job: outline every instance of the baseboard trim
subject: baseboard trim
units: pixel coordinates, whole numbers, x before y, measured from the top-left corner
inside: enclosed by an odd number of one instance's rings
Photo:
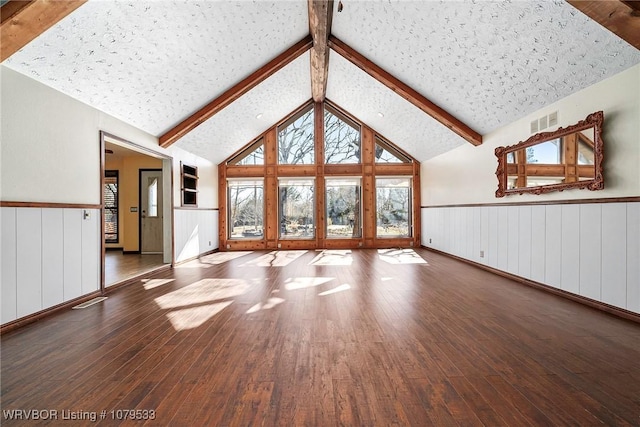
[[[123,249],[123,253],[124,255],[131,254],[141,254],[141,251],[140,250],[132,251],[124,251]]]
[[[640,324],[640,314],[595,300],[560,289],[538,282],[528,279],[479,263],[439,250],[421,245],[422,248],[463,262],[481,269],[512,280],[518,283],[544,291],[579,303],[633,322]]]
[[[58,312],[66,309],[70,309],[74,306],[103,295],[100,291],[96,291],[62,303],[35,313],[29,315],[6,323],[0,326],[0,336],[27,325],[33,323]]]

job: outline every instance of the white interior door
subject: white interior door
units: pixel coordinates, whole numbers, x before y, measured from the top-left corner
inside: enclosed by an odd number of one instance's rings
[[[141,171],[140,177],[141,211],[141,253],[163,253],[163,182],[161,170],[154,171]]]

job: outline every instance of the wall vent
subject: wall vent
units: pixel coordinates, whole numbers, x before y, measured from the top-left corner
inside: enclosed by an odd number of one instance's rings
[[[530,133],[535,133],[558,125],[558,112],[556,111],[546,115],[545,115],[537,119],[530,122]]]

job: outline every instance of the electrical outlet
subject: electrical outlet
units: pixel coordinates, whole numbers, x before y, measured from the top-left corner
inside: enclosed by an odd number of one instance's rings
[[[281,248],[281,244],[279,242],[277,245],[278,248]]]
[[[480,258],[484,258],[485,253],[484,250],[481,250],[480,253]]]
[[[208,244],[210,247],[212,245],[211,241],[209,241]]]
[[[431,244],[432,243],[432,239],[430,237],[429,239],[429,243]]]
[[[232,248],[231,247],[230,244],[227,244],[226,247],[228,249]]]

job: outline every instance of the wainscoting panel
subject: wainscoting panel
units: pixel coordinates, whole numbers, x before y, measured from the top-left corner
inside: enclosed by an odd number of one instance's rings
[[[64,209],[64,221],[63,225],[64,235],[64,300],[70,300],[82,296],[82,226],[81,221],[82,215],[82,211],[78,209]]]
[[[0,208],[1,236],[0,242],[1,246],[0,282],[1,299],[1,322],[4,323],[17,319],[17,252],[16,208],[10,207],[4,208]]]
[[[50,307],[64,302],[64,213],[63,209],[46,209],[42,211],[42,269],[42,302],[44,307]]]
[[[0,214],[2,221],[2,251],[1,255],[2,275],[1,297],[2,303],[2,324],[7,323],[41,311],[99,289],[100,237],[100,209],[25,207],[1,207]],[[86,220],[83,215],[84,210],[90,214]]]
[[[637,260],[640,260],[640,203],[627,204],[627,229],[626,233],[627,239],[627,309],[631,311],[640,313],[640,262]]]
[[[41,209],[18,208],[16,217],[17,223],[17,316],[22,317],[41,310],[42,305],[42,253],[40,249],[42,245],[42,214]]]
[[[175,249],[176,262],[188,260],[215,249],[219,248],[218,229],[218,211],[210,209],[174,209]]]
[[[505,205],[422,208],[422,245],[495,268],[509,273],[640,314],[640,202],[545,205]]]

